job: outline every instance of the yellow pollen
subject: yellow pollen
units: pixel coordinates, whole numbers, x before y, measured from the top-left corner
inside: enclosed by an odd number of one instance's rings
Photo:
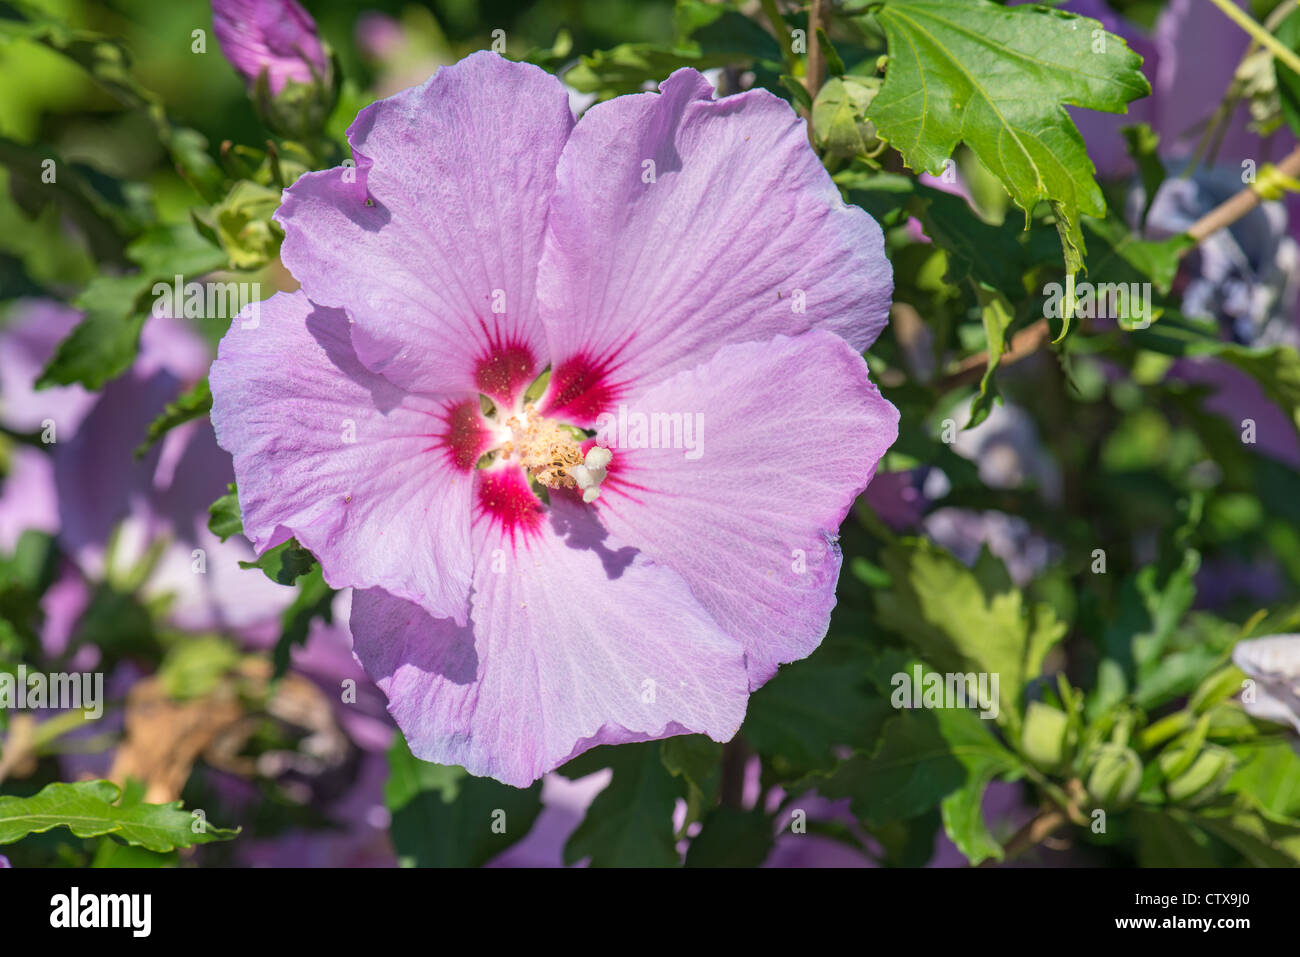
[[[515,416],[505,422],[511,430],[512,440],[503,447],[507,455],[517,454],[520,463],[539,484],[548,488],[572,488],[578,484],[572,469],[583,464],[584,456],[573,434],[552,420],[535,415],[534,405],[525,406],[523,417]]]

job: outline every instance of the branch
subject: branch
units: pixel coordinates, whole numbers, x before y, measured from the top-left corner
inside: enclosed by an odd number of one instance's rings
[[[804,83],[811,98],[815,99],[820,88],[825,70],[825,56],[820,47],[818,32],[823,26],[823,0],[811,0],[809,9],[807,70],[804,79]]]
[[[1254,41],[1267,49],[1293,71],[1300,74],[1300,58],[1237,6],[1233,0],[1210,0],[1216,7],[1250,35]]]
[[[1036,846],[1069,821],[1066,812],[1054,807],[1043,810],[1016,832],[1005,845],[1003,862],[1010,861],[1024,852]],[[990,857],[979,866],[984,867],[993,866],[996,862]]]

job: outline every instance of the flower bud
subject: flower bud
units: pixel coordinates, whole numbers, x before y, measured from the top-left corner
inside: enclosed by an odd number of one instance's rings
[[[880,81],[873,77],[844,76],[831,78],[822,86],[812,107],[812,121],[815,138],[819,146],[831,155],[849,157],[873,153],[880,145],[874,124],[864,116],[880,87]]]
[[[335,99],[330,58],[317,33],[315,22],[295,0],[213,0],[214,31],[225,57],[245,79],[259,114],[269,127],[288,135],[306,138],[322,128]]]
[[[1218,795],[1236,768],[1236,760],[1230,751],[1217,745],[1208,745],[1187,764],[1186,748],[1170,749],[1160,755],[1159,762],[1162,771],[1171,776],[1165,785],[1166,793],[1172,802],[1189,806],[1197,806],[1208,802]]]
[[[1037,767],[1048,770],[1060,768],[1068,758],[1068,716],[1061,710],[1041,702],[1031,702],[1027,710],[1022,736],[1022,752]]]
[[[1092,763],[1086,785],[1089,796],[1101,806],[1118,810],[1131,804],[1138,791],[1141,782],[1143,768],[1141,760],[1134,750],[1126,746],[1108,742],[1100,746]]]

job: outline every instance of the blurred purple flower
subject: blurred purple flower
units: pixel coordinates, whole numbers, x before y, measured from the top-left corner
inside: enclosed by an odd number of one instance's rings
[[[30,530],[50,534],[57,532],[59,525],[52,464],[48,455],[27,446],[16,446],[10,452],[7,472],[0,481],[0,554],[7,554],[15,548],[23,532]]]
[[[0,422],[17,431],[52,430],[44,449],[23,446],[14,456],[0,492],[0,546],[11,546],[25,528],[56,534],[60,546],[94,582],[149,561],[145,594],[170,599],[166,618],[176,627],[192,630],[275,626],[281,610],[292,600],[293,592],[237,565],[253,557],[246,543],[236,537],[222,543],[207,529],[208,505],[224,493],[233,476],[228,457],[217,448],[210,423],[201,419],[173,429],[141,460],[133,452],[165,405],[204,374],[211,355],[206,343],[180,319],[150,317],[142,331],[139,355],[130,370],[95,394],[76,386],[34,390],[34,383],[59,342],[79,320],[78,314],[54,302],[22,302],[0,333]]]
[[[1288,234],[1288,214],[1283,204],[1266,201],[1229,226],[1210,235],[1188,253],[1178,273],[1184,314],[1218,320],[1226,337],[1243,344],[1261,346],[1280,344],[1294,347],[1300,343],[1300,332],[1295,313],[1297,294],[1300,289],[1300,247]],[[1200,169],[1188,178],[1172,174],[1159,190],[1148,214],[1146,235],[1157,240],[1182,233],[1208,212],[1245,188],[1239,168]],[[1130,212],[1135,221],[1144,201],[1143,191],[1137,186],[1130,194]]]
[[[1105,178],[1124,178],[1136,172],[1120,130],[1125,126],[1146,121],[1159,136],[1161,156],[1182,159],[1192,154],[1232,82],[1235,71],[1248,46],[1249,37],[1206,0],[1171,0],[1163,9],[1151,34],[1114,12],[1104,0],[1072,0],[1061,8],[1100,21],[1107,31],[1121,37],[1144,58],[1143,71],[1152,84],[1152,95],[1129,105],[1127,114],[1110,114],[1075,108],[1070,113],[1085,140],[1099,175]],[[1264,138],[1249,128],[1251,118],[1244,106],[1238,106],[1222,132],[1217,161],[1238,169],[1240,160],[1250,157],[1258,165],[1281,158],[1295,142],[1287,132],[1276,132]]]
[[[24,299],[12,304],[6,323],[0,327],[0,382],[0,422],[13,431],[36,434],[52,426],[54,440],[73,434],[95,401],[95,397],[80,385],[63,386],[37,390],[35,384],[57,346],[82,319],[79,312],[59,302],[41,299]]]
[[[556,868],[564,866],[563,848],[571,834],[582,821],[591,802],[609,783],[611,776],[608,768],[580,779],[570,780],[557,773],[549,773],[543,777],[542,796],[543,808],[526,836],[490,861],[487,866],[497,868]]]
[[[296,0],[212,0],[214,31],[225,57],[245,79],[251,89],[265,71],[271,96],[278,95],[289,80],[309,86],[323,81],[329,69],[328,59],[318,36],[315,22]]]
[[[407,41],[406,33],[401,23],[390,15],[375,11],[366,11],[358,16],[354,30],[357,45],[360,51],[370,61],[381,62],[392,57],[406,45]]]

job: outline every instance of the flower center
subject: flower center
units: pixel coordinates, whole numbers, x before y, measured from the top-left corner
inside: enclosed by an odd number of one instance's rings
[[[579,439],[580,431],[539,415],[532,404],[527,404],[521,413],[512,416],[503,423],[510,431],[511,438],[502,447],[503,457],[517,456],[519,464],[540,485],[548,489],[577,488],[581,490],[583,501],[589,503],[598,498],[601,484],[605,478],[613,454],[606,448],[595,446],[583,454]]]

